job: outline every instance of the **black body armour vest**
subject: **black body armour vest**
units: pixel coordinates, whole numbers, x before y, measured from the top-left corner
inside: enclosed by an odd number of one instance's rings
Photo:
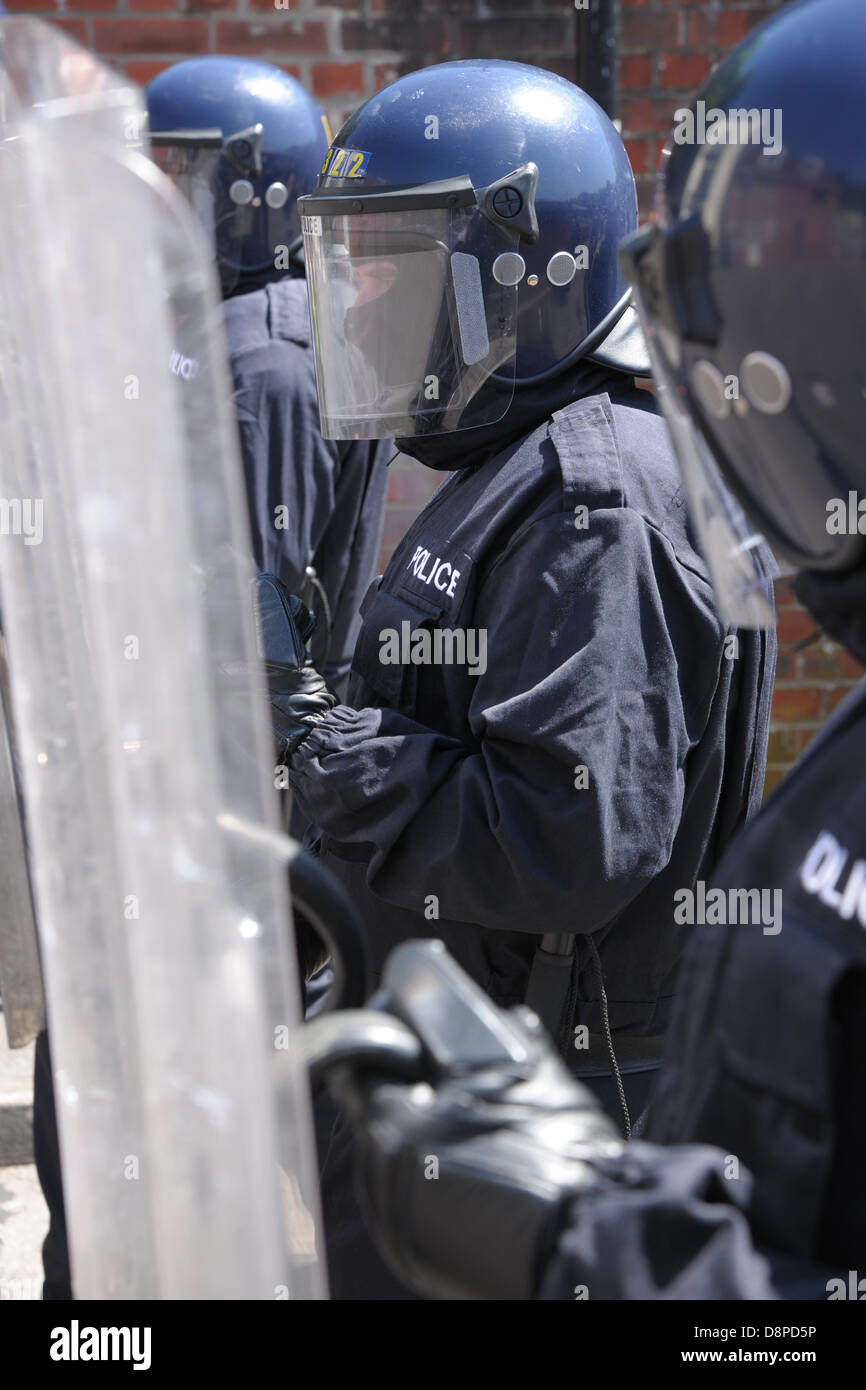
[[[723,859],[712,885],[723,893],[705,895],[706,925],[694,925],[695,939],[687,951],[646,1137],[665,1144],[704,1142],[719,1146],[750,1169],[756,1179],[749,1215],[756,1241],[839,1267],[839,1274],[866,1266],[866,796],[862,757],[866,742],[866,685],[863,681],[841,707],[798,766]],[[747,889],[752,891],[748,920],[743,921]]]

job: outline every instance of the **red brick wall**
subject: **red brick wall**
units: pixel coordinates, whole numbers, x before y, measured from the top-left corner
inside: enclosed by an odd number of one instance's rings
[[[572,0],[358,0],[334,0],[331,4],[305,0],[42,0],[8,0],[9,12],[25,11],[51,19],[142,84],[168,64],[193,55],[219,52],[254,56],[281,66],[305,83],[321,101],[335,130],[362,100],[403,73],[450,58],[489,56],[517,59],[544,66],[574,78],[576,10]]]
[[[7,8],[48,17],[142,84],[171,62],[199,53],[232,52],[259,57],[285,68],[311,88],[327,112],[335,132],[360,101],[401,74],[445,59],[486,56],[527,61],[575,79],[578,13],[575,0],[335,0],[331,5],[302,0],[213,0],[7,0]],[[673,115],[728,50],[787,0],[618,0],[617,114],[637,179],[642,211],[649,211],[657,155],[673,122]],[[859,675],[861,669],[834,644],[824,639],[798,652],[795,645],[814,628],[783,582],[779,587],[779,660],[767,785],[774,786]],[[441,476],[403,460],[392,468],[382,562],[386,560]]]
[[[766,782],[767,792],[775,787],[826,719],[862,676],[863,668],[842,647],[823,635],[798,651],[798,645],[815,633],[816,625],[812,617],[795,602],[788,579],[776,583],[779,649]]]
[[[785,4],[788,0],[618,0],[618,117],[638,186],[641,209],[648,213],[651,201],[654,173],[662,145],[673,124],[673,112],[684,105],[712,68],[752,29]]]

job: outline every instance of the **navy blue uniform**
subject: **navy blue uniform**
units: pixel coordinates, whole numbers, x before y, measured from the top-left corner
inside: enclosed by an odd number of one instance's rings
[[[833,1273],[827,1266],[758,1244],[750,1225],[748,1207],[754,1190],[752,1177],[744,1167],[735,1182],[726,1175],[724,1157],[716,1150],[700,1145],[681,1145],[671,1149],[634,1141],[618,1161],[607,1164],[604,1177],[610,1186],[576,1200],[560,1233],[556,1249],[546,1261],[536,1297],[542,1300],[728,1300],[827,1299]]]
[[[861,760],[866,730],[866,684],[858,686],[720,866],[713,885],[725,890],[757,888],[782,895],[781,930],[755,924],[699,926],[685,956],[662,1069],[650,1108],[647,1138],[675,1149],[632,1145],[622,1188],[577,1202],[543,1282],[542,1297],[573,1298],[575,1285],[588,1284],[596,1297],[811,1297],[823,1299],[848,1286],[849,1270],[862,1271],[866,1262],[866,1126],[863,1119],[866,1069],[866,861]],[[717,1159],[700,1145],[713,1144],[729,1157],[727,1181]]]
[[[748,1211],[758,1240],[832,1265],[840,1275],[866,1261],[866,1127],[863,1116],[866,1070],[866,840],[860,767],[866,728],[866,685],[861,684],[834,716],[723,866],[716,882],[723,887],[756,886],[782,891],[782,930],[768,935],[759,927],[703,927],[684,964],[682,1008],[678,1009],[650,1122],[650,1136],[664,1143],[697,1140],[721,1145],[754,1171],[757,1181]]]
[[[285,277],[225,301],[224,309],[252,530],[254,556],[258,570],[275,572],[293,593],[307,592],[306,567],[313,565],[328,597],[332,626],[328,656],[324,662],[325,624],[320,622],[311,648],[326,680],[339,688],[347,675],[360,620],[357,609],[375,572],[383,529],[388,462],[394,450],[390,441],[331,441],[323,439],[320,426],[305,280]],[[319,614],[322,608],[314,595],[310,605]]]
[[[468,973],[502,1006],[524,1001],[535,945],[544,932],[578,933],[572,1024],[602,1030],[601,984],[590,946],[597,945],[613,1034],[659,1036],[667,1026],[679,961],[690,931],[673,921],[674,891],[710,874],[728,841],[761,799],[775,651],[773,634],[726,631],[716,612],[708,571],[694,547],[679,472],[651,397],[611,373],[595,389],[498,451],[488,451],[446,480],[402,540],[380,584],[366,598],[347,705],[339,706],[308,736],[292,759],[292,783],[304,813],[321,828],[320,853],[354,898],[365,920],[375,966],[404,938],[438,936]],[[322,1180],[335,1296],[350,1296],[371,1278],[352,1226],[348,1146],[335,1135]],[[423,628],[432,647],[437,630],[474,632],[474,665],[385,663],[396,633],[404,657]]]
[[[503,1006],[523,1002],[536,936],[549,931],[596,934],[614,1032],[657,1035],[666,1029],[679,959],[690,931],[673,921],[673,891],[709,874],[727,842],[760,801],[775,649],[772,635],[740,631],[733,647],[716,611],[707,570],[692,542],[680,479],[663,424],[645,391],[594,394],[570,405],[505,452],[449,478],[409,529],[380,584],[366,599],[347,706],[339,706],[309,735],[292,761],[292,782],[305,813],[325,832],[320,851],[362,909],[377,966],[400,939],[436,934],[459,963]],[[474,675],[469,664],[388,664],[382,660],[389,631],[402,640],[424,628],[486,633],[485,669]],[[581,950],[575,1023],[602,1027],[599,992],[588,954]]]

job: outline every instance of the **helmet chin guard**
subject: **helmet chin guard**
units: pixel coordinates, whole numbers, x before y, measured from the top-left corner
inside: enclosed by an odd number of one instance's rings
[[[585,354],[589,359],[602,365],[641,378],[651,377],[651,365],[648,345],[630,293],[627,305],[610,330],[602,339],[598,347]]]

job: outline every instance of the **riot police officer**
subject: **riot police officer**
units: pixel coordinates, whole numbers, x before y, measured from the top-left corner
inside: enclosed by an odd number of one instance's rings
[[[589,1298],[835,1298],[866,1255],[866,1139],[861,1115],[866,1083],[866,826],[861,769],[866,716],[866,685],[859,685],[727,855],[713,881],[718,906],[750,891],[769,903],[781,894],[781,915],[747,922],[724,915],[693,925],[644,1142],[624,1146],[575,1081],[570,1095],[532,1021],[471,1010],[497,1044],[498,1054],[466,1025],[466,992],[451,980],[433,1011],[429,962],[394,969],[387,1005],[411,1023],[426,1045],[425,1086],[359,1076],[346,1094],[360,1140],[359,1174],[371,1223],[391,1265],[419,1291],[445,1296]],[[711,110],[716,139],[672,139],[659,180],[656,223],[626,241],[624,256],[651,345],[654,369],[721,611],[729,622],[759,617],[765,576],[755,561],[756,539],[725,489],[734,490],[752,521],[799,571],[794,589],[823,627],[866,663],[866,552],[861,525],[866,417],[862,338],[866,312],[866,172],[859,135],[866,43],[859,0],[806,0],[771,19],[719,68],[690,110],[693,122]],[[749,139],[749,111],[781,121],[781,154],[767,155],[758,125]],[[437,1155],[440,1182],[425,1181],[424,1155]],[[448,1016],[461,1020],[459,1037],[449,1033]]]
[[[314,194],[301,200],[323,429],[328,437],[365,439],[391,434],[420,464],[451,472],[365,600],[347,703],[334,708],[310,663],[299,672],[296,699],[284,675],[274,699],[296,799],[321,832],[320,853],[361,909],[377,969],[397,942],[434,933],[498,1004],[533,1003],[574,1065],[616,1113],[640,1115],[659,1056],[687,931],[672,917],[672,892],[705,877],[760,798],[774,660],[772,637],[731,627],[715,612],[708,569],[695,544],[665,423],[633,377],[646,363],[615,246],[636,224],[635,183],[619,136],[597,105],[566,80],[519,63],[447,63],[400,79],[359,109],[336,138]],[[346,1133],[337,1127],[322,1178],[333,1290],[338,1297],[399,1296],[366,1251],[351,1197]]]
[[[156,76],[146,88],[153,155],[192,203],[214,247],[223,292],[225,319],[250,513],[254,556],[258,568],[275,572],[293,591],[306,593],[319,618],[313,651],[330,684],[342,691],[359,625],[358,606],[375,572],[383,526],[388,461],[393,450],[387,442],[336,442],[324,439],[319,426],[297,198],[313,188],[328,147],[329,133],[323,112],[293,77],[273,66],[246,58],[214,56],[184,60]]]

